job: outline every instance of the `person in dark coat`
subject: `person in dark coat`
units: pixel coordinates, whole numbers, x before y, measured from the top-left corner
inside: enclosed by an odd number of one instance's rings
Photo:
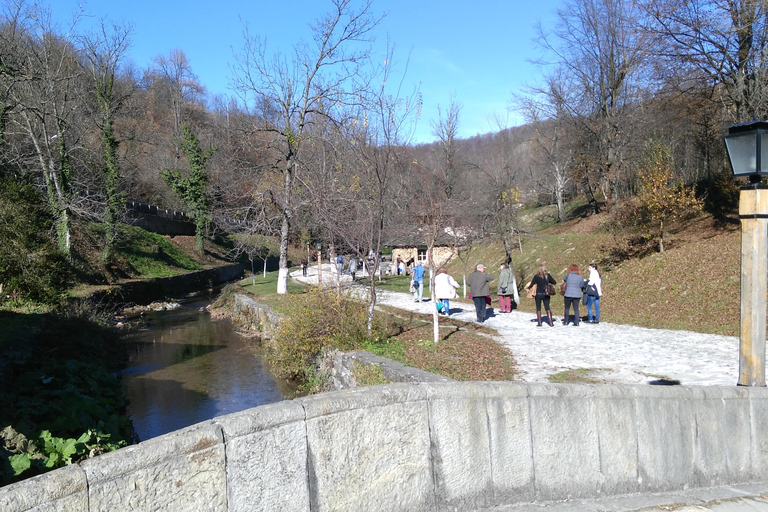
[[[535,302],[538,326],[542,326],[542,319],[541,306],[543,301],[550,326],[554,326],[553,316],[550,307],[550,297],[547,293],[547,284],[557,284],[553,277],[549,274],[545,266],[541,265],[538,269],[537,273],[526,287],[528,291],[536,284]]]
[[[582,287],[584,282],[583,278],[579,273],[579,268],[577,264],[573,264],[568,268],[568,272],[563,281],[565,285],[564,302],[564,313],[563,324],[568,326],[570,306],[573,305],[574,315],[573,326],[579,326],[580,317],[579,314],[579,303],[582,298]]]
[[[467,283],[470,287],[470,291],[476,310],[477,321],[481,323],[484,322],[487,308],[486,297],[490,295],[490,289],[488,283],[494,279],[492,274],[485,273],[485,267],[481,264],[477,264],[475,272],[471,273],[467,278]]]

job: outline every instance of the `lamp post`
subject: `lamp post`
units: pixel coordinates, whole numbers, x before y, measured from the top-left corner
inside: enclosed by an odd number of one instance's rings
[[[321,259],[322,255],[322,249],[323,245],[321,240],[317,240],[315,243],[315,247],[317,251],[318,271],[318,285],[321,285],[322,279]]]
[[[728,127],[728,134],[723,137],[733,173],[737,177],[750,177],[750,184],[740,189],[739,214],[742,235],[741,252],[741,308],[739,374],[738,386],[765,387],[766,314],[768,285],[768,187],[761,186],[761,176],[768,176],[768,121],[755,121]]]

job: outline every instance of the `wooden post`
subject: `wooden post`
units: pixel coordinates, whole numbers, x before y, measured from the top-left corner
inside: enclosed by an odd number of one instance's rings
[[[742,236],[741,259],[741,315],[740,338],[739,375],[738,386],[765,387],[766,310],[768,303],[767,297],[768,289],[768,188],[749,187],[741,190],[740,195],[739,212]]]

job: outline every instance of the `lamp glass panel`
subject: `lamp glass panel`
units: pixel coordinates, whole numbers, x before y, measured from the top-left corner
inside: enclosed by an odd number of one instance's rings
[[[746,175],[757,173],[756,163],[757,137],[756,131],[727,135],[725,141],[729,158],[735,176]]]
[[[760,130],[760,143],[761,165],[761,169],[758,171],[763,174],[768,174],[768,131],[764,131]]]

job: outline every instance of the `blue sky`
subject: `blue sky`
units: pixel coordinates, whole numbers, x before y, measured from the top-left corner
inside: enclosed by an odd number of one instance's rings
[[[463,105],[459,125],[459,137],[466,137],[497,130],[490,120],[495,113],[508,118],[508,127],[522,123],[518,115],[506,112],[510,97],[527,83],[533,83],[541,72],[527,61],[540,53],[533,41],[535,21],[550,23],[561,0],[493,0],[483,3],[453,0],[374,0],[374,13],[388,13],[377,31],[376,49],[383,55],[387,36],[397,46],[395,61],[403,65],[409,51],[411,56],[405,84],[411,86],[419,83],[424,103],[414,142],[428,142],[434,139],[429,122],[437,117],[437,105],[446,110],[453,95]],[[92,17],[80,20],[80,27],[85,28],[100,18],[128,21],[135,26],[129,56],[139,68],[148,68],[153,57],[178,48],[184,52],[200,82],[211,92],[230,95],[228,85],[233,57],[243,46],[243,27],[246,22],[251,33],[265,37],[270,48],[287,52],[295,42],[309,38],[309,24],[326,11],[331,3],[320,0],[228,0],[221,2],[194,0],[179,2],[163,0],[100,1],[52,0],[48,4],[63,29],[80,4]]]

